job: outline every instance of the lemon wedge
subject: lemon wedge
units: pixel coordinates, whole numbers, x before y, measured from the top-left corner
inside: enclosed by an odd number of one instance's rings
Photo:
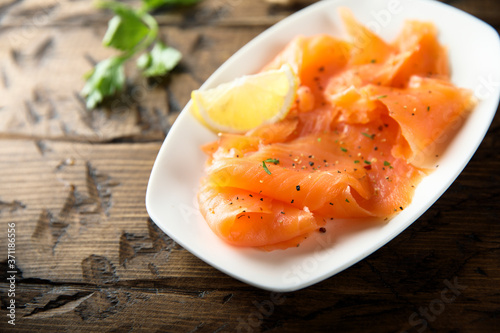
[[[271,70],[256,74],[241,77],[208,90],[194,90],[191,95],[193,104],[191,109],[195,117],[214,132],[243,133],[258,126],[279,121],[285,118],[292,106],[299,83],[298,77],[294,72],[289,64],[285,64],[278,70]]]

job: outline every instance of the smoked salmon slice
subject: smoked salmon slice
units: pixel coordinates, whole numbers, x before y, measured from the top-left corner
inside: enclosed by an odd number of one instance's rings
[[[330,219],[379,218],[383,220],[410,205],[416,187],[423,177],[433,170],[425,167],[425,158],[436,152],[436,142],[448,141],[453,131],[475,104],[470,91],[456,87],[451,82],[446,48],[439,43],[436,28],[429,22],[407,21],[397,38],[391,43],[386,42],[357,21],[349,10],[341,8],[340,13],[351,41],[344,41],[325,34],[313,36],[297,36],[263,70],[277,69],[288,63],[301,79],[295,102],[285,120],[256,128],[244,134],[220,133],[217,141],[205,145],[201,148],[207,155],[206,176],[202,179],[198,199],[201,212],[211,229],[223,240],[235,246],[258,247],[267,250],[284,249],[298,245],[310,234],[327,227]]]

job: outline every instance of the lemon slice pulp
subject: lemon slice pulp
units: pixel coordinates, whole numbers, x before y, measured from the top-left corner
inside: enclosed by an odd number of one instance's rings
[[[264,124],[280,121],[288,114],[293,103],[299,82],[298,78],[292,69],[290,65],[284,65],[278,70],[271,70],[257,74],[244,76],[227,83],[222,84],[214,88],[206,90],[194,90],[191,95],[193,104],[191,109],[195,117],[205,125],[216,132],[243,133]]]

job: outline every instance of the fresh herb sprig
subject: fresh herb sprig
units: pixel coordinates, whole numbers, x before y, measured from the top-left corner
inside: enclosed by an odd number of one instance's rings
[[[81,92],[82,96],[86,99],[86,105],[87,109],[93,109],[107,97],[123,90],[125,82],[124,64],[134,56],[144,52],[137,60],[137,66],[142,70],[142,74],[147,77],[160,76],[167,74],[181,61],[181,53],[174,48],[166,45],[159,40],[158,35],[159,27],[157,22],[150,12],[164,5],[191,5],[201,0],[142,0],[141,7],[137,9],[117,1],[97,1],[95,5],[99,8],[112,10],[115,15],[108,23],[108,28],[103,39],[103,45],[122,51],[119,55],[111,57],[100,62],[85,76],[86,82]],[[150,52],[145,51],[153,45]]]
[[[262,160],[262,165],[264,169],[267,174],[271,175],[271,171],[268,168],[266,164],[266,162],[268,163],[272,163],[276,165],[279,164],[279,159],[276,159],[270,158],[263,161]]]

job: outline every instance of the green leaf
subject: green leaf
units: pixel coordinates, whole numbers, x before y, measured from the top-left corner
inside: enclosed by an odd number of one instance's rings
[[[131,8],[120,4],[117,5],[101,4],[113,10],[116,14],[108,23],[108,28],[103,39],[103,44],[109,47],[113,47],[120,50],[127,51],[131,50],[147,36],[150,30],[148,26],[144,22],[138,12]]]
[[[181,53],[179,51],[160,42],[157,42],[151,51],[151,52],[143,54],[137,61],[137,66],[143,70],[143,75],[147,77],[157,76],[161,76],[166,74],[174,68],[178,64],[182,57]]]
[[[190,5],[198,3],[201,0],[143,0],[144,5],[148,10],[152,10],[165,5]]]
[[[363,132],[361,134],[366,137],[372,139],[374,139],[375,135],[374,134],[370,134]]]
[[[264,161],[264,162],[276,164],[279,164],[279,159],[270,158],[265,160]]]
[[[271,175],[271,172],[268,168],[264,160],[262,163],[262,165],[264,169],[267,174]]]
[[[124,60],[118,57],[112,57],[98,63],[93,70],[88,73],[86,79],[86,83],[81,92],[81,93],[86,99],[86,105],[88,109],[92,109],[103,100],[104,97],[113,95],[118,91],[122,90],[125,83],[125,77],[123,64]]]
[[[276,165],[279,164],[279,159],[276,159],[271,158],[264,160],[262,163],[262,165],[264,169],[267,174],[271,175],[271,171],[268,168],[266,164],[266,162],[268,163],[272,163]]]

